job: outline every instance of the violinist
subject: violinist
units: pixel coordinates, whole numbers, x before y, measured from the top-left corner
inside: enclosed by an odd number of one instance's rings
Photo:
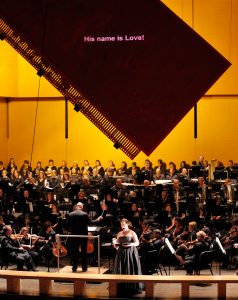
[[[178,238],[178,248],[176,249],[176,253],[175,255],[181,263],[182,261],[183,263],[186,253],[187,255],[188,249],[189,249],[193,246],[196,240],[197,224],[195,221],[191,221],[193,222],[189,222],[188,226],[188,230],[183,232]],[[180,267],[179,265],[178,270]]]
[[[198,231],[196,234],[196,242],[192,248],[188,249],[188,256],[186,256],[184,262],[184,266],[187,271],[188,276],[189,275],[192,275],[194,270],[196,272],[198,268],[199,259],[200,255],[203,251],[205,251],[209,250],[210,245],[206,240],[206,233],[203,231]]]
[[[35,265],[38,266],[39,262],[39,254],[35,251],[34,250],[35,245],[34,244],[36,240],[36,236],[31,236],[33,235],[29,234],[29,230],[28,227],[22,227],[20,231],[19,237],[19,241],[22,248],[28,251],[33,260]]]
[[[46,258],[46,263],[49,267],[49,262],[52,261],[53,257],[53,244],[55,241],[55,233],[50,222],[49,221],[45,221],[47,222],[44,222],[41,229],[39,233],[39,235],[35,242],[35,249],[39,254],[40,255]]]
[[[227,250],[232,247],[233,244],[238,242],[238,220],[234,220],[232,226],[226,235],[221,238],[221,242],[224,248]]]
[[[233,254],[234,248],[234,244],[237,244],[238,242],[238,220],[234,220],[232,226],[226,235],[221,238],[221,242],[223,246],[226,251],[226,253],[225,257],[223,261],[222,268],[227,268],[229,263],[229,259],[232,254]]]
[[[13,238],[12,235],[13,231],[10,225],[5,225],[3,229],[3,235],[1,239],[1,241],[3,256],[6,261],[6,263],[10,262],[18,264],[17,265],[17,270],[23,270],[24,265],[26,265],[27,269],[30,270],[35,271],[36,267],[31,256],[20,244],[18,240]]]
[[[190,221],[188,225],[188,230],[185,230],[178,238],[178,245],[182,246],[185,243],[189,243],[195,240],[196,238],[197,227],[197,223],[194,221]]]
[[[176,248],[178,241],[178,240],[180,236],[183,232],[184,227],[183,223],[183,219],[178,217],[174,217],[172,221],[172,225],[168,228],[167,227],[166,231],[168,234],[168,238],[173,246],[175,248]]]

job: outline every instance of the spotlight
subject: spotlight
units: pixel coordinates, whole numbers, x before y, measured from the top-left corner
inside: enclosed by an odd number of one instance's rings
[[[37,72],[37,75],[40,77],[44,75],[44,70],[40,68]]]
[[[74,109],[77,113],[78,112],[81,110],[82,106],[80,104],[76,103],[74,107]]]
[[[4,33],[0,32],[0,40],[2,40],[2,42],[5,38],[6,37]]]
[[[114,148],[119,149],[121,145],[120,144],[119,142],[115,142],[113,146]]]

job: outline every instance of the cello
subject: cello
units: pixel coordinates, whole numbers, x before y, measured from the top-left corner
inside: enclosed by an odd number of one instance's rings
[[[67,251],[66,247],[62,245],[61,240],[62,239],[58,238],[58,241],[54,242],[53,245],[52,252],[55,257],[63,257],[67,255]]]
[[[87,254],[90,254],[94,252],[93,238],[90,237],[91,235],[92,237],[92,233],[89,233],[89,238],[88,237],[87,244]],[[79,252],[81,252],[81,244],[79,247]]]

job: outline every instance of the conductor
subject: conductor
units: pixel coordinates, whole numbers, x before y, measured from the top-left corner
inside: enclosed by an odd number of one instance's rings
[[[89,219],[88,215],[84,210],[84,206],[82,202],[78,202],[74,207],[74,211],[70,213],[68,219],[68,223],[69,229],[72,235],[88,235],[88,229]],[[87,238],[72,238],[69,240],[70,244],[71,261],[72,265],[72,272],[77,272],[79,253],[79,246],[81,246],[82,269],[83,273],[87,271]]]

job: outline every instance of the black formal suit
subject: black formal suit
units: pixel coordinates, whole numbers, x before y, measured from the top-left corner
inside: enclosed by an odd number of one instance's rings
[[[23,270],[23,269],[24,263],[29,270],[35,270],[35,265],[30,254],[25,250],[20,249],[17,240],[13,240],[10,236],[4,235],[3,235],[1,239],[1,243],[3,255],[4,258],[6,263],[11,262],[16,263],[17,265],[17,269],[19,270]]]
[[[77,209],[69,214],[68,220],[68,224],[70,232],[73,235],[88,235],[88,230],[89,218],[87,213],[79,209]],[[85,271],[87,270],[87,239],[85,238],[71,238],[69,242],[70,244],[70,250],[72,262],[72,270],[75,271],[77,270],[78,262],[78,258],[80,253],[79,250],[79,245],[81,248],[82,266],[82,270]]]

